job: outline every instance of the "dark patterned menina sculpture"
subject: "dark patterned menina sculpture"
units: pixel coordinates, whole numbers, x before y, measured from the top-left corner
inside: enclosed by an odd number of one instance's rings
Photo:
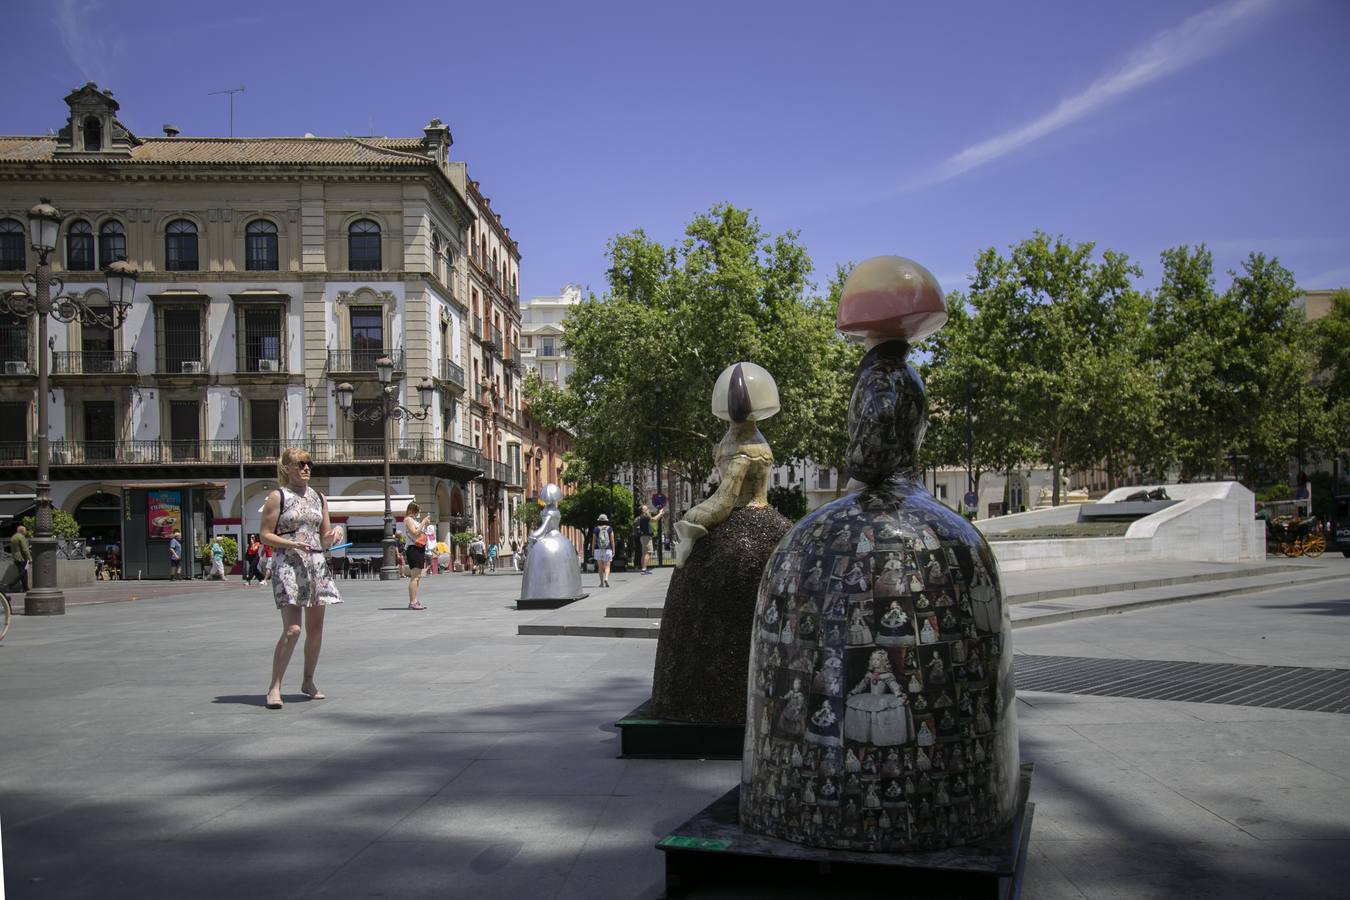
[[[752,638],[740,808],[742,828],[827,849],[898,852],[949,847],[977,841],[1007,825],[1013,816],[1018,774],[1010,625],[992,553],[983,537],[967,521],[932,498],[915,469],[927,418],[923,383],[907,361],[909,345],[942,325],[946,315],[937,283],[925,268],[896,256],[861,263],[844,287],[839,326],[868,340],[850,401],[848,464],[856,489],[798,522],[775,550],[761,583]]]

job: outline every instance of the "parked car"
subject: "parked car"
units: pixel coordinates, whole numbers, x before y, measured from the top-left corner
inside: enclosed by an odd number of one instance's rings
[[[1331,514],[1328,518],[1327,527],[1327,535],[1328,549],[1333,551],[1338,550],[1346,557],[1350,557],[1350,495],[1341,495],[1334,498]]]

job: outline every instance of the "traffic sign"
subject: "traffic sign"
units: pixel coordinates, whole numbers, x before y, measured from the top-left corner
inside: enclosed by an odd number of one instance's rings
[[[967,508],[972,511],[976,510],[978,505],[978,498],[976,493],[972,491],[965,493],[963,499],[964,503]]]
[[[663,509],[667,503],[667,499],[666,495],[659,493],[652,495],[652,506],[657,509]]]

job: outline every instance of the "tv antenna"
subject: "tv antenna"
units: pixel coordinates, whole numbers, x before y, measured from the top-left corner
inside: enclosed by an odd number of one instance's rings
[[[217,95],[224,94],[229,95],[229,136],[233,138],[233,107],[234,95],[245,92],[245,87],[241,86],[240,88],[234,89],[228,89],[212,92],[207,95]]]

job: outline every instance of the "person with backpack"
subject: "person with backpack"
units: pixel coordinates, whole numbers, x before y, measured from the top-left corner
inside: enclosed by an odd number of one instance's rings
[[[592,530],[591,541],[593,557],[596,561],[601,587],[609,587],[609,573],[614,554],[615,537],[613,528],[608,524],[608,516],[602,513],[598,516],[597,523]]]

